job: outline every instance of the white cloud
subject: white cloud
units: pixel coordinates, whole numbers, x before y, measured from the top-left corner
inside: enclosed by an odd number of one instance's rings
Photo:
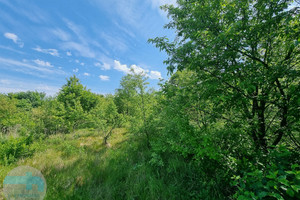
[[[58,58],[59,55],[58,50],[54,49],[41,49],[38,45],[35,49],[34,47],[33,50],[47,54],[49,54],[53,56],[57,56]]]
[[[151,71],[149,75],[148,75],[150,79],[161,79],[162,77],[160,72],[158,71]]]
[[[16,34],[12,33],[5,32],[7,33],[4,34],[4,38],[5,37],[8,39],[12,40],[14,43],[19,45],[19,47],[23,48],[24,44],[19,38]]]
[[[147,75],[147,74],[149,71],[150,70],[146,70],[136,65],[131,65],[131,67],[130,68],[134,70],[134,72],[138,74],[142,74]]]
[[[109,76],[101,75],[98,77],[103,81],[109,81],[110,77]]]
[[[14,40],[12,41],[15,43],[17,43],[18,39],[19,40],[17,35],[16,35],[12,33],[5,33],[4,36],[8,39]]]
[[[66,52],[67,57],[68,56],[72,56],[72,53],[68,51],[69,52]]]
[[[76,73],[80,70],[77,68],[72,70],[74,71],[72,72]]]
[[[75,60],[76,64],[77,63],[81,62],[79,60]]]
[[[111,66],[109,64],[105,63],[103,63],[103,65],[100,63],[94,63],[94,66],[99,67],[103,70],[110,70],[111,68]]]
[[[120,71],[126,74],[130,73],[130,69],[127,67],[128,66],[124,64],[123,66],[120,62],[121,61],[114,60],[114,69],[117,69],[115,70]]]
[[[162,78],[161,73],[158,71],[150,71],[150,74],[148,69],[143,69],[143,68],[136,65],[131,65],[130,68],[125,64],[122,65],[120,62],[121,61],[114,60],[114,68],[115,70],[123,72],[125,74],[132,74],[132,69],[135,73],[139,74],[143,74],[145,76],[150,78],[151,79],[158,79]]]
[[[53,64],[52,66],[50,62],[49,62],[37,59],[35,60],[33,60],[36,64],[44,67],[53,67]]]
[[[86,72],[82,75],[86,76],[90,76],[90,74]]]
[[[86,64],[82,62],[81,61],[80,65],[83,66]]]

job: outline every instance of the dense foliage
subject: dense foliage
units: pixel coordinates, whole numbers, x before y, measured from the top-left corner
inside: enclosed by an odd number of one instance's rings
[[[300,17],[298,3],[288,0],[244,0],[178,0],[177,5],[162,6],[168,13],[171,20],[165,27],[176,31],[177,37],[172,41],[165,37],[150,39],[156,46],[167,53],[169,57],[165,62],[170,75],[169,79],[160,83],[159,92],[148,87],[147,76],[133,70],[121,79],[120,86],[113,95],[103,95],[95,94],[82,85],[76,75],[69,78],[55,97],[48,97],[43,93],[27,91],[0,95],[0,165],[7,166],[12,165],[22,158],[30,157],[40,149],[39,145],[44,138],[56,143],[52,136],[69,135],[70,141],[62,139],[62,156],[69,157],[74,152],[82,157],[86,156],[89,164],[77,166],[90,168],[98,163],[97,156],[103,155],[96,143],[108,148],[116,130],[121,127],[128,131],[130,137],[116,145],[121,145],[120,151],[111,148],[111,158],[105,158],[110,169],[98,168],[92,170],[95,176],[84,186],[94,189],[98,182],[113,189],[109,192],[101,190],[99,198],[130,199],[274,199],[300,199],[300,70],[299,60],[300,46]],[[92,131],[103,141],[95,141],[95,149],[90,149],[80,142],[80,148],[74,147],[76,132],[80,129]],[[81,187],[75,185],[75,194],[80,196]],[[136,185],[133,180],[137,180],[142,185]],[[98,180],[98,176],[104,179]]]
[[[300,173],[298,168],[300,147],[299,138],[299,102],[300,96],[299,77],[299,59],[300,47],[299,42],[300,23],[299,7],[289,7],[293,1],[270,0],[250,1],[237,1],[218,0],[214,1],[194,0],[183,1],[179,0],[177,7],[172,6],[164,6],[172,21],[164,27],[176,30],[177,36],[174,41],[170,41],[166,38],[157,38],[149,40],[168,54],[169,58],[165,61],[172,76],[163,86],[162,93],[165,98],[162,102],[162,136],[156,137],[155,148],[155,160],[158,155],[164,155],[168,152],[177,155],[181,155],[195,165],[204,166],[200,173],[208,174],[206,181],[214,180],[216,195],[223,194],[223,198],[234,193],[234,197],[240,199],[256,199],[269,198],[286,199],[299,198],[299,180],[292,175]],[[164,160],[168,163],[168,157],[163,157],[158,164],[162,165]],[[209,190],[214,194],[212,188],[204,186]],[[199,195],[200,199],[209,198]],[[232,177],[235,181],[229,181]],[[221,197],[211,197],[213,199]]]

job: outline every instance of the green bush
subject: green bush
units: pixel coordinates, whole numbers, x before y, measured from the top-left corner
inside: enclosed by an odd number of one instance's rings
[[[34,148],[30,147],[33,142],[33,136],[31,135],[29,136],[25,136],[19,137],[13,138],[15,137],[10,137],[9,139],[3,140],[1,141],[0,146],[0,163],[6,165],[10,164],[16,161],[18,158],[25,157],[32,155],[34,151]]]
[[[272,150],[269,154],[269,159],[262,162],[252,163],[248,161],[248,169],[242,172],[242,176],[234,176],[232,184],[238,188],[234,196],[237,200],[250,199],[277,199],[279,200],[300,199],[300,166],[297,164],[291,164],[297,162],[297,157],[299,160],[299,155],[294,154],[283,147],[282,147],[277,150]]]

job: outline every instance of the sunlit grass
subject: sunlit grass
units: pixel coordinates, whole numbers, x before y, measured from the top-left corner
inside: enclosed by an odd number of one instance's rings
[[[1,184],[5,176],[11,169],[21,165],[26,165],[34,167],[42,172],[47,182],[47,190],[46,199],[160,199],[160,195],[164,195],[168,196],[168,191],[163,191],[163,182],[153,175],[149,166],[145,164],[149,155],[146,145],[140,137],[133,137],[123,129],[115,129],[111,137],[108,141],[109,145],[103,144],[103,137],[98,131],[88,130],[80,130],[72,134],[62,135],[60,134],[51,136],[44,140],[35,143],[37,151],[32,157],[19,160],[17,163],[6,166],[1,166],[0,177]]]

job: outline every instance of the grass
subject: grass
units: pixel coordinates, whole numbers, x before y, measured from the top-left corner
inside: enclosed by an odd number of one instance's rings
[[[45,199],[109,199],[175,199],[175,191],[176,187],[166,187],[166,183],[159,176],[148,163],[150,154],[142,137],[137,136],[133,137],[123,129],[115,129],[109,141],[110,145],[103,145],[103,136],[92,130],[80,130],[72,134],[64,135],[54,135],[44,140],[34,142],[36,152],[29,158],[21,159],[16,163],[5,166],[0,166],[0,179],[1,185],[7,173],[14,168],[21,165],[26,165],[34,167],[42,172],[47,182],[47,193]],[[4,198],[1,190],[0,200]]]

